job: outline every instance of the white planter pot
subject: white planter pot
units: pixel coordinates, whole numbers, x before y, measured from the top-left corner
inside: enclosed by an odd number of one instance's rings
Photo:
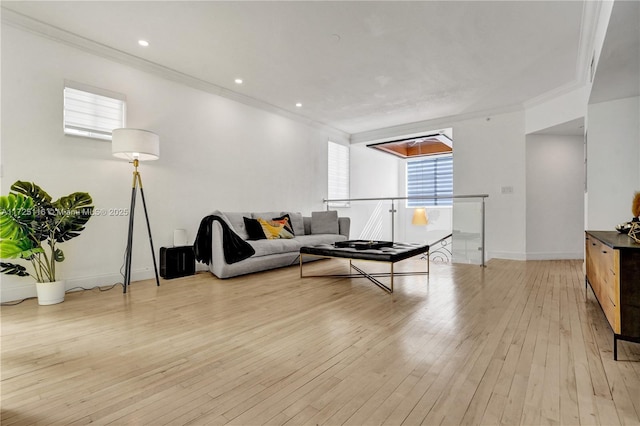
[[[57,281],[55,282],[36,283],[37,290],[38,304],[41,305],[49,305],[56,304],[60,303],[64,301],[65,291],[65,281]]]

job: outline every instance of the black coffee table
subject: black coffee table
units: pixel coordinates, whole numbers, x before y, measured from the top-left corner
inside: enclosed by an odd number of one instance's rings
[[[389,247],[384,247],[372,249],[361,249],[350,247],[337,247],[332,244],[324,244],[312,246],[304,246],[300,248],[300,278],[319,277],[348,277],[352,278],[363,277],[368,279],[376,285],[389,293],[393,293],[394,276],[419,275],[424,275],[429,273],[429,245],[417,243],[394,243]],[[328,258],[344,258],[349,259],[350,268],[358,272],[357,274],[320,275],[303,275],[303,256],[312,256]],[[426,271],[412,272],[394,272],[394,263],[419,255],[424,255],[427,264]],[[353,260],[359,260],[385,262],[390,264],[390,273],[368,273],[353,264]],[[388,286],[381,282],[375,277],[390,277],[390,285]]]

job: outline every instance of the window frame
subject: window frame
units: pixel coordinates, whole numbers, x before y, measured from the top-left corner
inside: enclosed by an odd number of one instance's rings
[[[68,80],[64,80],[63,93],[63,131],[65,135],[83,137],[111,142],[112,136],[112,129],[126,127],[126,95]],[[79,99],[84,95],[89,101],[87,111],[82,111],[77,104],[83,102]],[[91,117],[92,113],[94,124],[89,124],[87,120]],[[72,110],[75,101],[76,110]],[[98,121],[102,123],[103,127],[96,123]],[[86,124],[81,124],[84,120]]]
[[[346,145],[329,140],[327,146],[327,164],[328,168],[327,191],[327,199],[350,199],[350,147]],[[350,202],[346,201],[340,202],[328,202],[328,207],[341,208],[350,207]]]

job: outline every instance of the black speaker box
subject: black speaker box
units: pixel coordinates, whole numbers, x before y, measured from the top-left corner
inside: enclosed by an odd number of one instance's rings
[[[172,247],[168,248],[162,247],[160,250],[160,274],[163,278],[168,279],[186,276],[195,274],[195,255],[192,246],[183,246],[179,247]]]

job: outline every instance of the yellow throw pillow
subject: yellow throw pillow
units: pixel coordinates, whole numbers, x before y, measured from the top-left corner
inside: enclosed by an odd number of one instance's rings
[[[261,218],[257,218],[258,221],[262,227],[264,233],[267,239],[276,239],[280,238],[289,239],[295,237],[291,233],[286,230],[284,224],[273,221],[267,221]]]

